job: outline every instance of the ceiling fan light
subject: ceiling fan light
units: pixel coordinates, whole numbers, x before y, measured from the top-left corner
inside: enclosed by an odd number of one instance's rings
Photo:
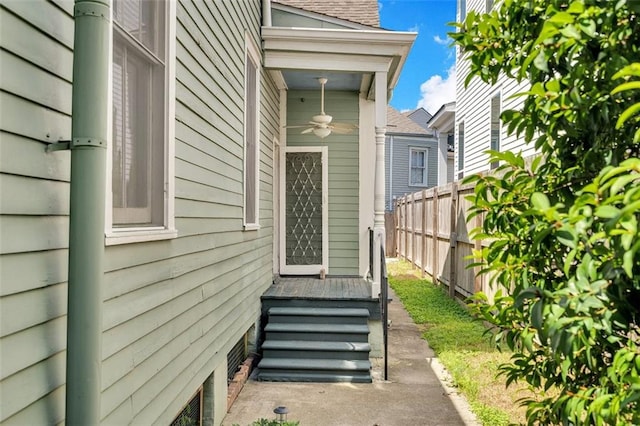
[[[331,129],[330,129],[326,127],[317,127],[313,129],[313,133],[318,137],[322,139],[326,137],[331,133]]]
[[[325,124],[329,124],[332,120],[332,116],[326,114],[322,114],[320,115],[316,115],[312,117],[311,121],[315,123]]]

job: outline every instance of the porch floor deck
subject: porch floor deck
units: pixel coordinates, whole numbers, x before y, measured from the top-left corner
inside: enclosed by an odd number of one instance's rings
[[[372,300],[371,283],[360,277],[327,277],[323,280],[316,277],[294,277],[288,276],[277,278],[270,288],[262,295],[263,299],[315,299],[338,300]]]

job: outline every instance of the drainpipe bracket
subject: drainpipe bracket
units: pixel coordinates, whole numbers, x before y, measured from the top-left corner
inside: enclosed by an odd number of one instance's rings
[[[95,147],[106,148],[106,141],[98,138],[92,138],[84,137],[82,138],[73,138],[70,145],[70,149],[73,149],[77,147],[84,146],[90,146]]]
[[[47,153],[56,151],[65,150],[69,150],[71,141],[59,141],[57,142],[48,144],[45,150]]]
[[[82,3],[79,3],[74,6],[74,17],[82,17],[86,16],[91,17],[99,17],[104,19],[109,20],[110,9],[108,4],[101,4],[97,2],[86,2]]]
[[[46,148],[46,152],[51,152],[65,150],[70,150],[82,146],[89,146],[102,148],[106,148],[106,141],[96,138],[75,138],[72,140],[59,141],[57,142],[48,144]]]

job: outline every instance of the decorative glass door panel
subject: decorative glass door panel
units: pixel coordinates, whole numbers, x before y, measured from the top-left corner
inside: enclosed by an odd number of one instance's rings
[[[316,147],[288,147],[285,155],[284,192],[282,196],[284,200],[284,222],[283,243],[284,255],[280,257],[284,261],[280,271],[285,274],[316,274],[327,267],[327,237],[326,204],[327,177],[326,168],[326,148]]]

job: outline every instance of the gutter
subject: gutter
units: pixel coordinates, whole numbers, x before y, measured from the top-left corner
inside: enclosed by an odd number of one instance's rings
[[[262,25],[265,27],[271,27],[272,25],[271,4],[271,0],[263,0],[262,3]]]

